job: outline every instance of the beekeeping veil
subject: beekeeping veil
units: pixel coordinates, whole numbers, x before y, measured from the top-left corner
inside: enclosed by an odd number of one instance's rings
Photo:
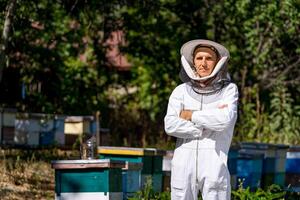
[[[230,77],[227,71],[227,62],[230,57],[228,50],[223,46],[215,42],[208,40],[196,39],[198,40],[193,40],[186,43],[182,46],[180,51],[181,55],[181,61],[182,67],[180,73],[180,79],[184,82],[190,84],[195,92],[203,94],[208,94],[216,92],[221,90],[225,86],[230,83]],[[195,71],[193,59],[194,49],[200,46],[207,47],[212,49],[217,52],[218,60],[214,69],[210,75],[205,77],[199,77]]]

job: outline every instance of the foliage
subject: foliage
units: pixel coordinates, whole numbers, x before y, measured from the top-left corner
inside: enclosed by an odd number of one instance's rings
[[[290,92],[288,90],[280,81],[274,88],[274,91],[271,92],[271,101],[270,108],[273,110],[269,117],[270,125],[270,130],[269,132],[273,134],[271,142],[281,142],[293,144],[297,144],[297,138],[299,138],[300,132],[299,124],[300,116],[300,106],[295,103]]]
[[[290,192],[284,191],[280,186],[276,185],[271,185],[265,190],[258,188],[257,190],[253,191],[248,187],[249,188],[242,188],[242,182],[237,190],[233,190],[231,195],[232,199],[233,200],[281,200],[286,199],[293,200],[299,198],[299,193],[298,195]],[[147,180],[147,181],[144,188],[140,191],[135,194],[134,197],[128,199],[131,200],[136,200],[140,199],[145,200],[167,200],[171,199],[170,192],[171,191],[166,191],[159,193],[154,193],[152,185],[151,178]],[[202,199],[199,194],[199,200]]]
[[[277,1],[273,2],[267,1],[223,1],[223,4],[215,7],[215,12],[223,12],[215,18],[214,24],[221,26],[217,35],[228,46],[232,56],[231,63],[231,71],[240,88],[240,111],[236,131],[237,135],[236,140],[253,140],[269,142],[290,143],[292,142],[299,143],[299,141],[288,139],[283,139],[285,132],[283,126],[279,127],[275,130],[273,124],[271,129],[270,124],[274,123],[274,116],[282,113],[274,111],[273,93],[277,90],[276,85],[281,84],[293,100],[281,106],[284,110],[288,107],[293,108],[299,104],[299,100],[296,94],[299,90],[299,82],[296,74],[299,74],[299,70],[295,67],[299,65],[299,48],[297,44],[300,38],[296,30],[299,30],[299,22],[295,19],[299,17],[299,1]],[[297,124],[293,118],[297,118],[298,113],[293,111],[286,117],[285,122],[292,121]],[[297,130],[290,129],[289,135],[297,135]],[[273,103],[273,107],[269,106]]]
[[[4,71],[3,79],[0,85],[2,93],[0,100],[2,107],[16,107],[21,111],[82,115],[91,114],[98,110],[102,112],[101,125],[110,128],[112,138],[111,145],[146,146],[156,145],[165,148],[173,147],[173,140],[164,134],[163,121],[170,93],[180,82],[178,75],[180,68],[180,47],[186,41],[197,38],[211,39],[223,44],[229,49],[231,56],[229,67],[233,81],[237,83],[240,93],[239,117],[235,131],[235,140],[241,141],[250,140],[299,144],[299,91],[300,37],[299,33],[300,3],[296,0],[268,1],[264,0],[254,1],[237,0],[209,1],[181,0],[137,1],[95,1],[53,1],[43,0],[37,1],[29,0],[27,1],[17,1],[17,4],[7,50],[8,66]],[[114,30],[120,30],[125,34],[126,42],[119,47],[129,60],[132,66],[130,72],[120,72],[108,66],[106,52],[108,47],[106,42]],[[0,24],[4,24],[6,1],[0,0]]]
[[[270,185],[272,186],[268,187],[266,191],[265,191],[260,188],[258,188],[255,192],[251,192],[249,187],[245,189],[241,187],[239,187],[237,191],[232,191],[232,199],[235,200],[250,200],[254,199],[267,200],[284,199],[286,192],[282,190],[279,186],[275,185]]]
[[[14,91],[16,98],[12,102],[6,100],[6,106],[17,106],[24,111],[72,114],[90,114],[92,110],[100,110],[99,105],[106,103],[102,94],[105,89],[109,76],[109,72],[104,69],[103,58],[105,50],[103,43],[105,37],[111,32],[114,27],[109,23],[104,24],[103,19],[103,15],[110,16],[110,12],[114,7],[113,3],[108,5],[102,2],[96,1],[90,4],[65,2],[51,2],[43,0],[38,2],[34,1],[18,2],[16,13],[14,17],[14,31],[11,37],[9,56],[10,60],[10,67],[17,69],[16,75],[21,77],[15,80],[4,79],[10,84],[14,84],[19,85],[18,91]],[[25,88],[26,93],[22,98],[20,94],[21,87]],[[11,96],[8,92],[5,96]],[[104,12],[99,15],[100,11]]]
[[[258,200],[256,199],[263,200],[295,200],[300,198],[299,193],[286,190],[284,190],[279,186],[274,184],[269,186],[264,190],[260,188],[256,189],[255,191],[251,191],[249,187],[245,188],[242,187],[242,183],[241,182],[238,189],[234,191],[232,191],[232,200]]]
[[[154,192],[152,185],[152,182],[151,177],[147,179],[144,188],[140,191],[136,192],[133,197],[128,198],[128,200],[167,200],[171,199],[170,192],[168,191],[162,192],[160,193]]]

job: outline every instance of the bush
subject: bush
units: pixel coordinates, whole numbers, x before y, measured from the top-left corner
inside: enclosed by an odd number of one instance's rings
[[[137,192],[134,196],[134,197],[127,199],[130,200],[169,200],[171,199],[170,192],[171,191],[167,191],[159,193],[154,191],[152,185],[152,180],[150,176],[149,178],[147,178],[145,185],[143,189],[143,190]]]
[[[285,195],[286,195],[286,191],[284,191],[277,185],[272,185],[265,191],[260,188],[253,192],[251,192],[249,187],[248,186],[245,190],[242,186],[242,184],[241,183],[237,191],[232,191],[232,200],[258,200],[256,199],[263,200],[273,200],[278,199],[276,200],[283,199],[284,199]]]
[[[300,193],[292,192],[283,190],[280,186],[276,185],[272,185],[270,186],[265,190],[259,188],[255,191],[251,191],[249,187],[247,188],[243,188],[241,183],[239,187],[236,191],[232,191],[231,198],[232,196],[232,200],[296,200],[300,199]],[[152,187],[152,183],[151,178],[148,178],[144,188],[140,191],[135,194],[134,197],[128,199],[131,200],[170,200],[171,198],[170,191],[165,191],[160,193],[154,192],[153,188]],[[199,200],[203,198],[199,197]]]

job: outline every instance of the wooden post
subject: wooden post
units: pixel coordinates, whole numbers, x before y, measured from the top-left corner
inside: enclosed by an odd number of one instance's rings
[[[100,146],[101,141],[100,136],[100,111],[96,111],[95,115],[96,127],[96,143],[97,147]]]
[[[2,133],[3,119],[3,111],[1,107],[0,114],[0,146],[2,143]]]

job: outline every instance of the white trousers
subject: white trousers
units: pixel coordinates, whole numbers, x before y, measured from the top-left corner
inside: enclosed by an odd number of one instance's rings
[[[231,191],[230,180],[230,176],[229,171],[227,167],[227,157],[224,153],[220,151],[218,152],[214,149],[204,148],[196,150],[196,148],[186,148],[181,146],[175,149],[174,154],[172,161],[171,178],[171,200],[197,200],[199,191],[200,191],[202,196],[203,200],[230,200]]]

